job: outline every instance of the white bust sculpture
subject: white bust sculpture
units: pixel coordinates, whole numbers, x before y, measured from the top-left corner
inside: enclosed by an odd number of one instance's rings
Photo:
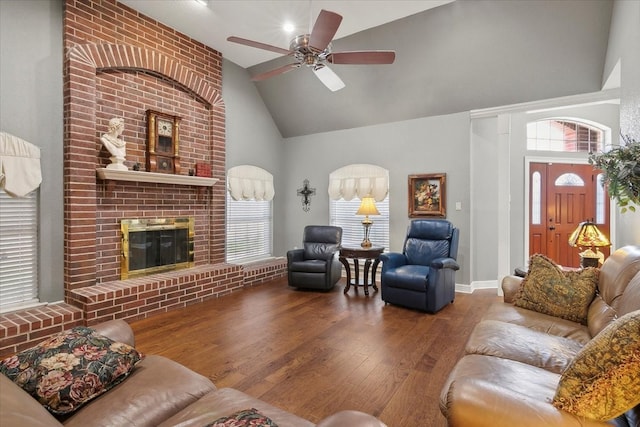
[[[120,118],[112,118],[109,122],[108,132],[102,135],[100,139],[106,149],[110,152],[111,156],[110,158],[111,162],[107,167],[108,169],[129,170],[123,163],[125,161],[126,151],[126,144],[123,140],[119,138],[123,131],[124,127],[124,119]]]

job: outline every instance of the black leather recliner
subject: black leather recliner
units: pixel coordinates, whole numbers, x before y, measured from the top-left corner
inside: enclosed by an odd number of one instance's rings
[[[338,259],[342,236],[342,227],[310,225],[305,227],[303,235],[303,248],[287,251],[288,271],[288,286],[310,289],[329,290],[341,279],[342,265]]]
[[[455,297],[455,272],[460,268],[456,261],[458,248],[459,230],[446,220],[432,219],[413,220],[409,226],[402,253],[386,253],[381,255],[380,259],[383,263],[381,278],[381,297],[385,302],[433,313],[438,311],[448,304],[453,302]]]

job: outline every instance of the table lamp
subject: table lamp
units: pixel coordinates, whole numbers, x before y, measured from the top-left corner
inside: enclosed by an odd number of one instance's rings
[[[607,238],[596,226],[593,222],[586,221],[579,224],[569,238],[569,245],[573,247],[585,248],[587,249],[580,253],[581,261],[580,265],[584,268],[589,267],[596,267],[604,261],[604,254],[597,249],[600,247],[604,247],[612,245]]]
[[[369,217],[369,215],[380,215],[380,214],[375,204],[375,201],[373,197],[368,196],[362,198],[360,207],[356,213],[356,215],[366,215],[362,222],[364,229],[364,238],[361,244],[361,247],[365,248],[369,248],[373,245],[369,239],[370,228],[373,222]]]

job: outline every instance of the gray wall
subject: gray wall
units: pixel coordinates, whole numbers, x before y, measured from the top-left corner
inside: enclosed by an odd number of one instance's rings
[[[397,56],[393,65],[361,66],[331,65],[347,86],[338,92],[329,92],[306,67],[256,83],[259,90],[284,137],[290,137],[454,113],[464,111],[595,91],[599,90],[606,53],[612,4],[610,0],[514,1],[456,1],[336,40],[332,43],[334,52],[371,49],[394,50]],[[253,74],[273,69],[291,62],[289,57],[283,57],[249,68]]]
[[[446,173],[446,217],[461,229],[458,259],[462,267],[455,278],[458,283],[469,283],[470,234],[469,151],[469,113],[458,113],[449,115],[424,118],[394,123],[285,139],[284,155],[288,179],[283,188],[284,195],[286,230],[286,248],[300,247],[303,227],[308,224],[329,224],[328,176],[331,172],[345,165],[356,163],[374,164],[388,169],[390,174],[390,249],[396,251],[401,250],[408,223],[408,174]],[[295,193],[305,179],[309,179],[311,186],[316,188],[317,195],[312,197],[310,213],[303,213],[300,198]],[[462,210],[455,211],[455,202],[461,202]]]
[[[619,60],[621,64],[621,79],[622,83],[620,105],[620,129],[622,134],[629,136],[640,142],[640,5],[640,1],[631,1],[615,0],[607,55],[605,72],[609,71]],[[640,243],[640,209],[634,213],[628,212],[618,215],[618,227],[617,240],[620,245]]]
[[[283,239],[285,222],[280,219],[284,216],[281,191],[286,181],[286,172],[282,156],[283,146],[282,137],[258,93],[254,84],[250,82],[250,76],[245,69],[227,60],[223,60],[223,95],[226,111],[226,168],[247,164],[258,166],[272,173],[274,177],[275,194],[273,203],[274,233],[273,246],[275,255],[285,253]]]
[[[43,179],[39,192],[40,202],[40,227],[39,232],[41,245],[39,255],[40,299],[44,301],[57,301],[63,299],[63,258],[64,254],[63,233],[63,180],[62,176],[63,160],[63,69],[62,28],[63,0],[1,0],[0,8],[0,130],[17,136],[39,147],[41,151],[41,164]]]

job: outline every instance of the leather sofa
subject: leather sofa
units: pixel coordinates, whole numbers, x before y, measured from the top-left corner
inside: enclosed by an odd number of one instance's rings
[[[465,353],[451,372],[441,391],[440,408],[450,426],[522,427],[561,426],[591,427],[596,426],[640,427],[640,404],[613,420],[606,422],[593,421],[556,408],[552,403],[562,374],[583,346],[619,317],[640,309],[640,246],[627,246],[614,252],[604,263],[599,272],[596,295],[588,307],[587,325],[512,305],[523,278],[509,275],[503,279],[504,302],[493,303],[483,318],[474,328],[466,344]]]
[[[43,406],[4,375],[0,374],[0,425],[28,427],[34,426],[128,426],[204,426],[221,417],[228,416],[238,411],[254,407],[281,427],[292,426],[313,426],[313,423],[231,388],[217,389],[209,379],[173,361],[158,355],[147,355],[124,381],[100,396],[90,401],[65,419],[54,418]],[[320,421],[317,425],[323,427],[352,426],[381,427],[386,425],[373,416],[357,411],[340,411]],[[102,334],[116,341],[134,345],[133,331],[125,321],[115,320],[92,327]]]

